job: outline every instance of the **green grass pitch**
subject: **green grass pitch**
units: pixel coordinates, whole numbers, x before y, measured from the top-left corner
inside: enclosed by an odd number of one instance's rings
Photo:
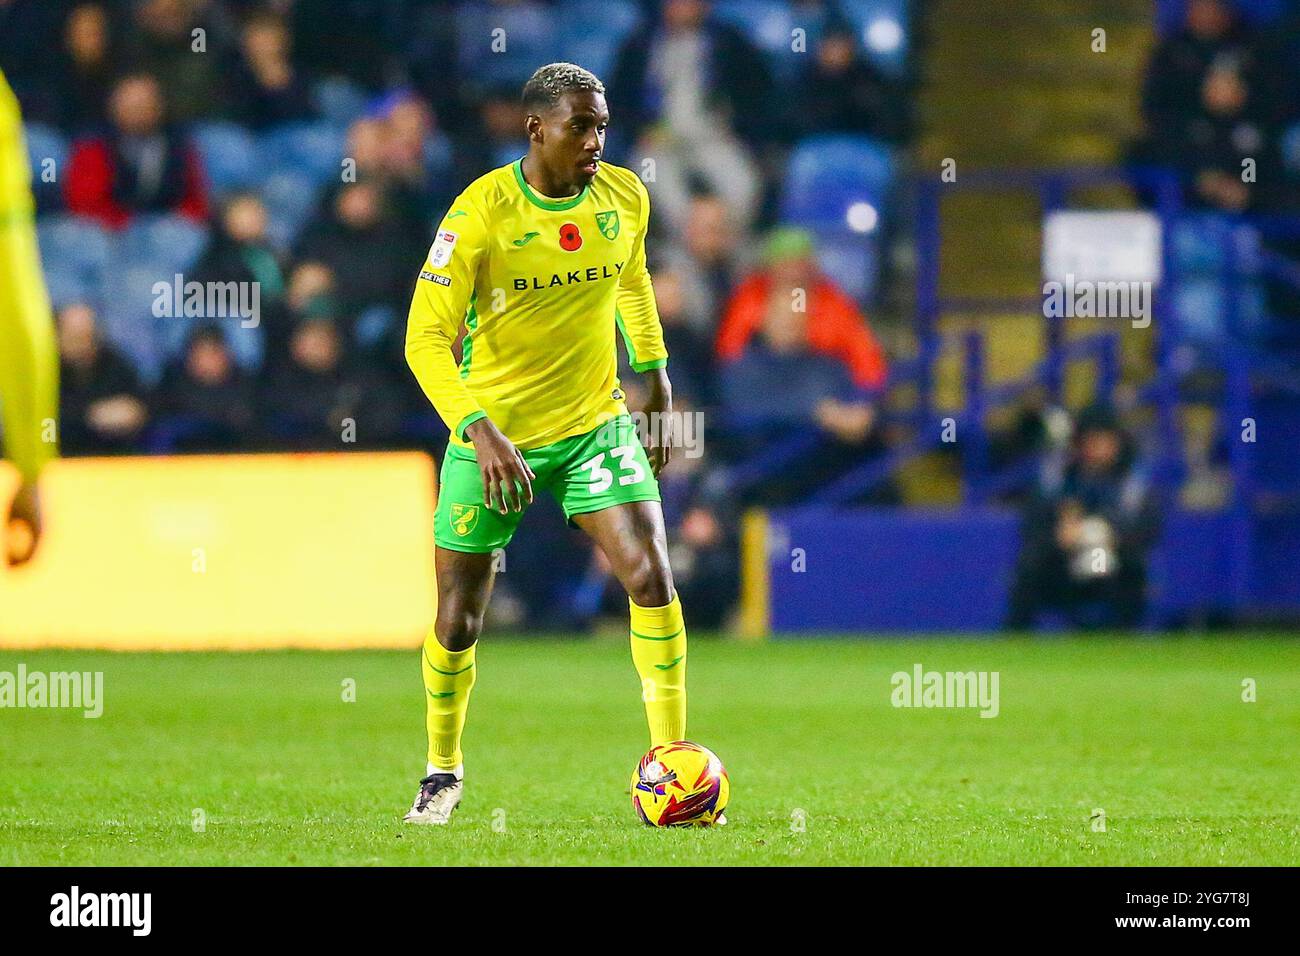
[[[792,641],[751,646],[696,636],[690,658],[690,736],[717,751],[731,771],[732,799],[725,829],[656,831],[638,823],[624,790],[646,742],[637,679],[623,641],[509,640],[493,634],[484,639],[466,737],[468,795],[449,828],[415,828],[399,824],[423,769],[423,698],[417,653],[305,652],[222,654],[0,653],[0,671],[102,670],[106,711],[96,720],[68,710],[0,710],[0,865],[486,864],[750,864],[1205,865],[1296,864],[1300,859],[1300,790],[1295,751],[1300,737],[1300,642],[1270,638]],[[890,675],[918,663],[928,670],[998,670],[1001,714],[988,720],[973,710],[903,709],[890,705]],[[1256,702],[1241,700],[1245,678],[1256,681]],[[348,679],[355,681],[356,702],[342,700]],[[1104,810],[1104,833],[1089,819]]]

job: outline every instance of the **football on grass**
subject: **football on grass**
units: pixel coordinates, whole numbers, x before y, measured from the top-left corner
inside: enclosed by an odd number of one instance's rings
[[[727,773],[718,757],[708,749],[690,741],[677,741],[652,747],[633,771],[630,790],[633,805],[641,820],[650,826],[663,827],[709,826],[718,823],[728,802],[730,785]]]

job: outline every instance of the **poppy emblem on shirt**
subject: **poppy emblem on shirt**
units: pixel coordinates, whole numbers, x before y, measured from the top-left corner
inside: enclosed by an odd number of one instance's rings
[[[575,251],[581,247],[583,241],[578,227],[575,223],[567,222],[560,227],[559,232],[559,243],[561,248],[566,251]]]

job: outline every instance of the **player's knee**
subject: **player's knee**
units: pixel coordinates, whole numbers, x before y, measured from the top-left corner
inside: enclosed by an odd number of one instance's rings
[[[445,609],[440,609],[435,628],[437,638],[444,648],[451,651],[459,651],[466,650],[478,640],[483,628],[484,613],[471,611],[463,608],[450,607]]]
[[[674,591],[671,571],[665,562],[649,559],[640,562],[628,577],[627,586],[629,597],[640,607],[660,607],[669,603],[672,599]]]

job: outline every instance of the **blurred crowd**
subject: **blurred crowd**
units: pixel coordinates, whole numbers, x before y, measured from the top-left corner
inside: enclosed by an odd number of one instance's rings
[[[1188,203],[1200,208],[1232,212],[1300,212],[1300,142],[1295,142],[1296,123],[1300,121],[1300,72],[1294,67],[1300,52],[1300,36],[1295,22],[1253,26],[1229,0],[1188,0],[1182,23],[1158,42],[1149,59],[1142,89],[1143,137],[1134,145],[1134,158],[1177,171]],[[1253,175],[1242,176],[1250,162],[1254,165]]]
[[[655,157],[650,265],[668,346],[676,409],[704,414],[706,456],[677,455],[662,481],[674,568],[699,627],[722,626],[737,591],[737,508],[799,501],[881,450],[875,403],[888,377],[888,361],[866,317],[870,291],[862,281],[843,287],[825,269],[825,233],[782,212],[784,179],[792,150],[813,136],[839,136],[892,148],[909,134],[901,78],[867,56],[861,26],[833,0],[793,4],[814,28],[805,56],[772,58],[754,32],[702,0],[437,2],[390,0],[0,0],[0,66],[19,97],[28,131],[44,257],[57,317],[62,369],[62,446],[65,454],[420,447],[440,456],[446,433],[404,366],[402,339],[411,290],[435,226],[455,195],[475,177],[526,153],[519,87],[537,65],[572,58],[603,76],[613,117],[607,157],[633,167],[642,156]],[[511,561],[525,572],[503,577],[496,612],[511,622],[569,628],[623,607],[598,554],[576,540],[551,511],[511,546]],[[170,283],[256,283],[257,321],[158,309],[154,283]],[[768,480],[744,482],[745,465],[778,443],[795,439],[805,450]],[[644,396],[620,349],[629,407],[638,408]]]
[[[1293,217],[1300,213],[1300,39],[1300,4],[1185,0],[1179,20],[1158,41],[1149,58],[1141,92],[1143,133],[1130,147],[1129,160],[1134,166],[1172,171],[1191,214],[1185,234],[1174,236],[1175,253],[1184,256],[1190,275],[1178,310],[1195,344],[1217,349],[1227,343],[1300,358],[1300,228],[1274,225],[1257,232],[1225,226],[1230,216]],[[1213,274],[1234,258],[1246,278],[1233,311],[1223,307],[1226,296]],[[1224,247],[1235,245],[1240,252],[1224,253],[1210,247],[1222,235]],[[1150,181],[1142,185],[1149,202],[1156,201]]]

